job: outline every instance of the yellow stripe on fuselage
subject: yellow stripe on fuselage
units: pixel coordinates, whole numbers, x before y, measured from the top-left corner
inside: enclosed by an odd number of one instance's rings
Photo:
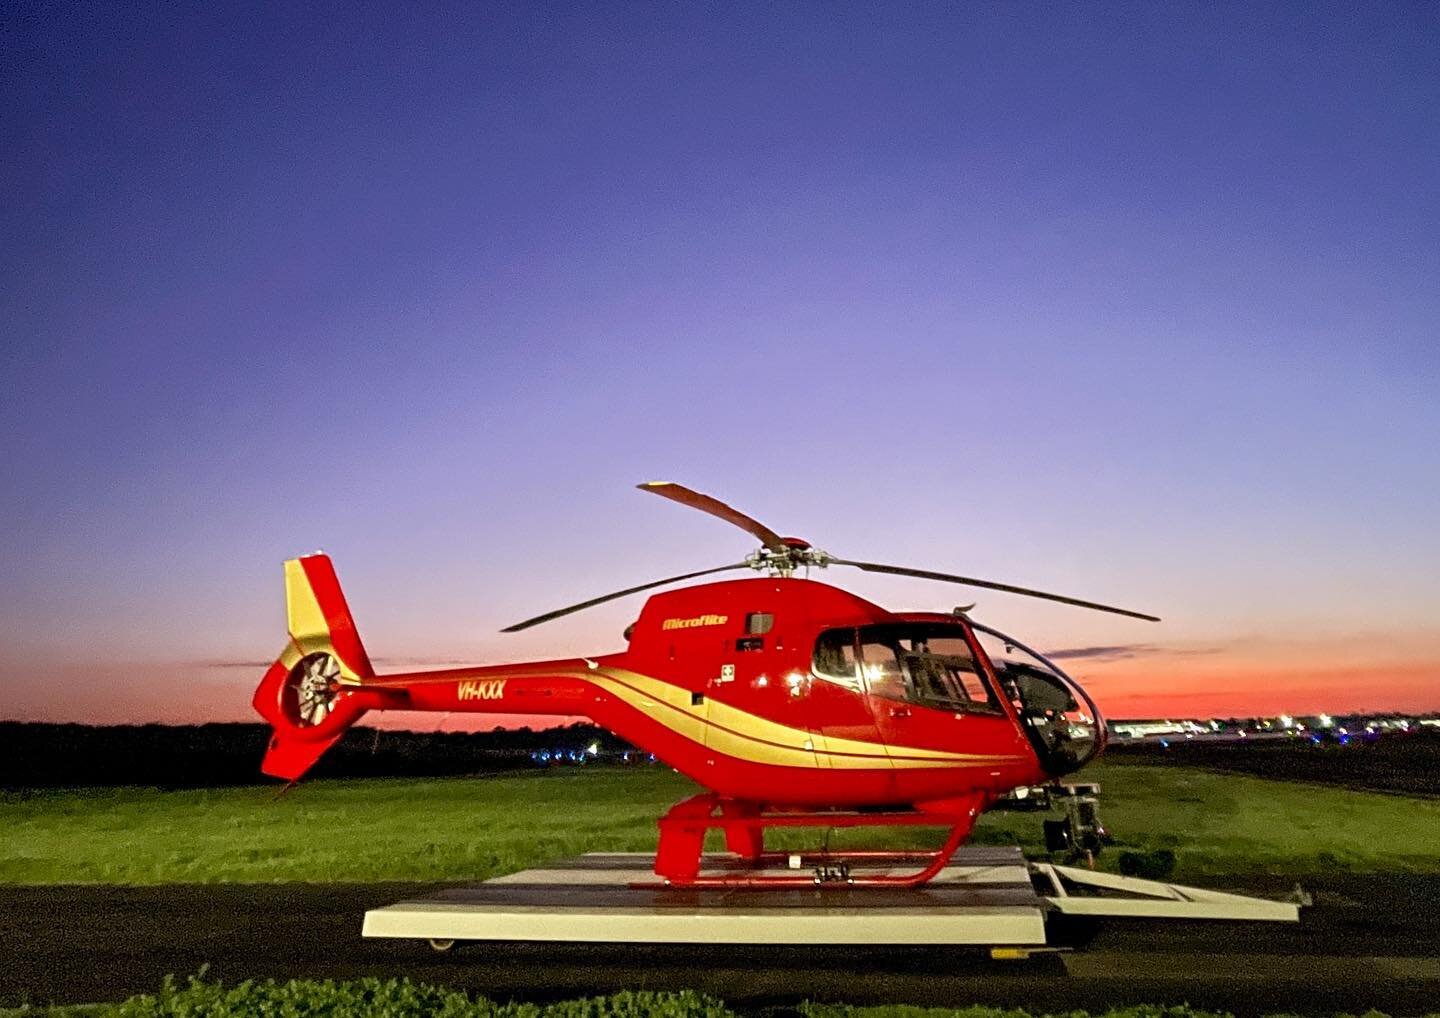
[[[1015,755],[968,754],[914,747],[890,747],[877,743],[835,737],[781,724],[711,698],[703,705],[692,704],[691,692],[639,673],[607,668],[575,676],[592,682],[660,724],[716,752],[751,762],[784,766],[829,767],[833,769],[926,768],[1005,763],[1023,759]]]
[[[965,765],[997,765],[1024,760],[1017,754],[971,754],[909,746],[887,746],[882,743],[840,738],[782,724],[708,697],[700,704],[694,704],[692,692],[671,683],[625,669],[606,667],[587,670],[555,669],[508,673],[485,669],[485,677],[522,679],[548,677],[572,679],[593,685],[662,726],[706,749],[748,762],[805,768],[826,767],[839,770],[944,768]],[[453,671],[443,678],[413,678],[406,683],[460,681]]]

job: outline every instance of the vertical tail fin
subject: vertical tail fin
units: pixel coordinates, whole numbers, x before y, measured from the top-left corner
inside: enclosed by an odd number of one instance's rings
[[[352,692],[375,674],[355,626],[330,559],[323,553],[285,561],[288,643],[262,679],[252,702],[256,710],[274,730],[261,768],[264,773],[289,780],[299,779],[366,709]]]
[[[330,557],[318,554],[285,561],[285,571],[288,629],[291,639],[303,654],[326,652],[337,658],[343,682],[359,683],[374,676],[373,668],[360,640]]]

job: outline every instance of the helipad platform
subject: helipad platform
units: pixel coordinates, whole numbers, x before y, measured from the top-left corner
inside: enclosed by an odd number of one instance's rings
[[[428,940],[439,950],[461,941],[548,941],[630,943],[969,945],[1024,948],[1046,944],[1045,917],[1052,913],[1093,918],[1297,922],[1306,897],[1301,893],[1284,902],[1026,860],[1017,846],[963,846],[936,878],[918,888],[855,887],[839,882],[803,887],[683,888],[662,886],[652,871],[653,856],[641,853],[592,854],[369,911],[364,918],[363,936]],[[705,855],[703,874],[755,873],[731,854]],[[854,864],[853,876],[914,871]]]
[[[479,940],[635,943],[1044,945],[1047,901],[1037,893],[1019,847],[964,846],[934,880],[918,888],[825,887],[705,890],[631,886],[656,883],[652,855],[640,853],[594,854],[369,911],[365,914],[363,936],[422,939],[438,942]],[[723,873],[740,865],[732,855],[706,855],[703,872]],[[899,872],[881,868],[866,873]]]

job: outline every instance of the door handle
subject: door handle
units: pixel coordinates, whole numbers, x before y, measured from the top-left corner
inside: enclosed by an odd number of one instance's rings
[[[899,706],[901,707],[889,707],[889,715],[893,718],[902,718],[911,716],[911,710],[907,707]]]

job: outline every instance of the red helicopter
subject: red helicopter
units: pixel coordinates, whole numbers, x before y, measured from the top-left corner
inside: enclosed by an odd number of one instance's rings
[[[626,633],[627,650],[595,657],[381,675],[371,667],[328,556],[317,554],[285,562],[289,641],[254,693],[254,707],[273,729],[262,771],[295,782],[368,710],[399,710],[587,717],[708,789],[677,804],[660,821],[655,873],[669,885],[693,887],[796,886],[835,880],[847,886],[916,886],[937,875],[970,832],[979,814],[1012,790],[1044,784],[1080,768],[1104,750],[1105,721],[1087,693],[1049,660],[1012,638],[971,620],[962,607],[952,613],[892,612],[842,590],[794,573],[833,566],[936,580],[1029,596],[1150,621],[1154,616],[982,579],[837,558],[796,537],[785,537],[710,496],[666,481],[638,487],[730,522],[757,538],[761,546],[743,561],[641,584],[528,619],[503,630],[510,633],[640,591],[732,570],[753,570],[766,576],[710,582],[652,595]],[[948,826],[950,832],[937,852],[828,852],[820,877],[765,868],[792,857],[763,850],[766,827]],[[726,872],[701,874],[704,834],[718,827],[738,861]],[[848,867],[857,858],[868,863],[916,862],[919,869],[857,876]]]

